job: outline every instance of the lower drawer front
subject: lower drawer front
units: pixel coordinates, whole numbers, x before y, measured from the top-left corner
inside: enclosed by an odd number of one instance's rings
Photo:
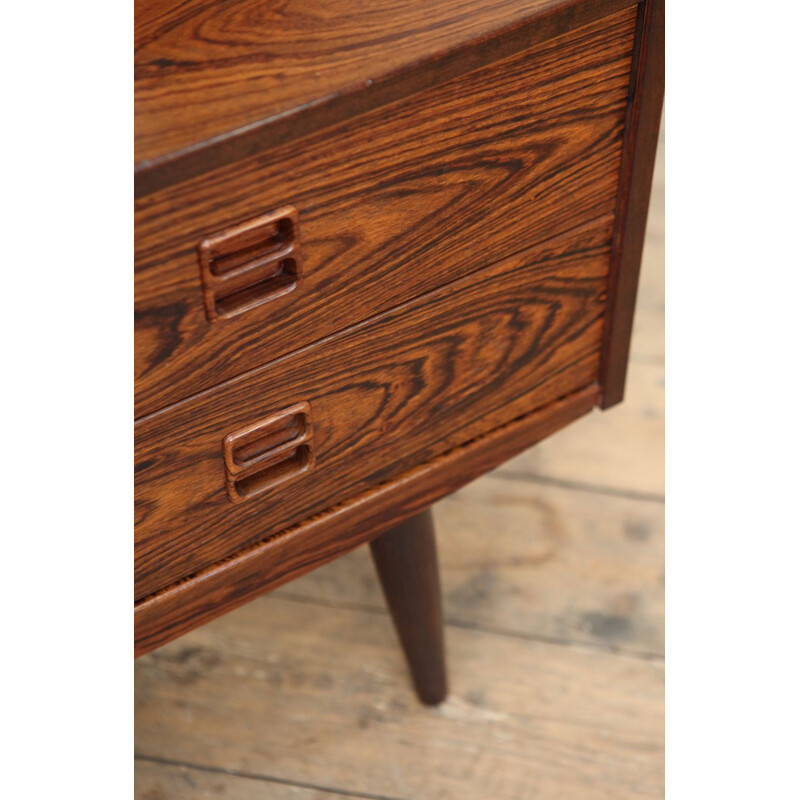
[[[606,218],[497,263],[362,324],[139,421],[136,426],[136,597],[141,598],[286,528],[589,383],[597,379],[606,283],[610,256],[611,218]]]

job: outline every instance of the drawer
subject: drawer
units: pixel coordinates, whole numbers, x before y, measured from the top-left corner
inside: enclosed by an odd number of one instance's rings
[[[617,189],[636,12],[632,7],[583,28],[341,124],[141,198],[136,204],[136,414],[143,416],[351,326],[524,249],[613,211]]]
[[[136,426],[136,596],[140,598],[381,483],[596,380],[613,223],[610,216],[493,264],[318,343],[140,420]]]

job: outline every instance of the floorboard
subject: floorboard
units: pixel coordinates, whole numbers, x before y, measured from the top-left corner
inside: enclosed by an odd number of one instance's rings
[[[492,798],[496,800],[528,798],[653,798],[661,793],[663,664],[656,661],[576,646],[569,647],[452,626],[446,627],[451,693],[444,705],[432,710],[419,704],[413,694],[391,629],[384,616],[353,609],[324,608],[268,595],[140,659],[137,663],[137,737],[139,754],[342,790],[401,798]]]
[[[199,800],[203,798],[228,798],[232,800],[263,800],[267,798],[274,800],[351,800],[356,797],[365,800],[391,800],[380,796],[361,794],[343,794],[321,789],[282,783],[260,776],[233,774],[215,769],[175,763],[165,763],[138,757],[135,762],[135,778],[138,796],[143,800],[172,800],[177,797],[186,800]]]
[[[547,640],[595,645],[653,656],[663,656],[663,577],[664,507],[658,502],[536,485],[491,474],[438,503],[434,509],[440,555],[445,617],[449,623]],[[273,595],[342,607],[359,607],[384,613],[384,601],[365,547],[277,590]]]

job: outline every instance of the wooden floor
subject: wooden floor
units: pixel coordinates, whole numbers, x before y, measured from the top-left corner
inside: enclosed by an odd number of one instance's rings
[[[416,703],[365,547],[138,660],[136,668],[136,796],[142,800],[217,798],[304,800],[336,798],[440,798],[450,800],[653,798],[663,797],[664,297],[664,167],[662,138],[654,185],[626,402],[607,412],[593,414],[438,504],[434,509],[440,548],[451,694],[441,708],[428,709]]]

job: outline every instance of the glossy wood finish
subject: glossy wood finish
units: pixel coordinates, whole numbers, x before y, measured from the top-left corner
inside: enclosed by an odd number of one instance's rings
[[[660,102],[659,40],[664,4],[593,0],[403,4],[379,0],[368,14],[350,15],[345,0],[300,5],[241,0],[220,4],[194,0],[168,8],[143,0],[137,18],[137,416],[137,654],[148,650],[394,527],[449,492],[590,410],[605,383],[604,406],[621,398],[643,217],[640,201],[649,189],[648,139]],[[292,241],[303,244],[302,269],[267,263],[284,236],[262,221],[292,206]],[[259,271],[257,285],[228,292],[222,281],[245,264]],[[297,44],[291,53],[269,47],[271,35]]]
[[[597,403],[599,388],[592,385],[409,470],[392,481],[377,486],[289,529],[206,569],[189,580],[177,583],[138,603],[135,607],[135,654],[139,656],[345,553],[426,508],[441,498],[589,412]]]
[[[601,407],[607,408],[623,400],[639,277],[664,93],[664,0],[647,0],[640,5],[637,23],[637,42],[631,81],[631,95],[626,122],[625,145],[620,180],[614,239],[614,252],[609,280],[609,307],[606,319],[601,377],[603,392]]]
[[[371,553],[393,621],[407,660],[418,697],[426,705],[439,705],[447,696],[447,685],[441,595],[435,533],[432,512],[428,509],[408,519],[370,542]]]
[[[504,0],[487,5],[479,0],[429,2],[385,0],[370,3],[369,13],[349,0],[305,0],[277,5],[266,0],[240,0],[234,3],[210,3],[205,0],[191,0],[169,8],[156,0],[138,0],[136,7],[135,63],[137,195],[145,194],[339,122],[429,87],[433,74],[440,83],[568,31],[631,4],[629,0]]]
[[[636,11],[629,9],[459,78],[414,95],[413,102],[383,107],[336,128],[322,130],[298,143],[291,140],[262,154],[139,200],[136,215],[136,412],[139,417],[345,328],[511,254],[615,210]],[[298,209],[298,234],[303,246],[303,281],[296,289],[235,317],[208,323],[196,246],[211,235],[290,204]]]
[[[487,268],[345,332],[139,422],[136,426],[136,593],[139,598],[362,491],[511,420],[595,381],[598,373],[604,295],[613,220],[606,218]],[[308,403],[314,427],[315,467],[291,480],[235,506],[228,499],[224,477],[222,442],[232,433],[299,402]]]

